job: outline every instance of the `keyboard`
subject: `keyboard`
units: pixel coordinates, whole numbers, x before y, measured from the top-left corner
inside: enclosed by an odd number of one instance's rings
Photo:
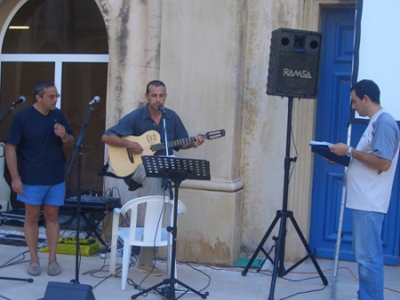
[[[80,202],[80,206],[81,210],[95,211],[112,211],[115,207],[121,208],[121,202],[120,198],[106,197],[83,196],[81,196]],[[70,209],[77,209],[77,197],[72,197],[65,199],[63,208]]]

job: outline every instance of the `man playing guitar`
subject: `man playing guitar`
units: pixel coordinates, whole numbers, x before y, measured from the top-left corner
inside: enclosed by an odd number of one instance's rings
[[[188,133],[179,116],[172,110],[163,107],[167,96],[165,84],[157,79],[147,84],[145,96],[147,102],[145,106],[136,109],[125,116],[115,125],[108,129],[103,135],[101,139],[102,141],[112,147],[118,147],[127,151],[133,155],[141,155],[144,151],[144,146],[137,142],[123,137],[132,136],[140,136],[150,131],[156,131],[161,138],[161,142],[164,142],[164,129],[162,119],[164,113],[165,115],[168,141],[188,138]],[[142,185],[141,196],[156,195],[164,195],[164,191],[161,178],[147,178],[143,164],[139,164],[131,176],[132,179]],[[138,269],[156,276],[163,273],[153,266],[153,248],[142,248],[139,259]],[[187,149],[195,148],[204,143],[204,138],[201,134],[184,144],[175,146],[167,149],[170,156],[174,150]],[[155,155],[166,155],[166,149],[157,150]],[[114,168],[112,161],[111,164]]]

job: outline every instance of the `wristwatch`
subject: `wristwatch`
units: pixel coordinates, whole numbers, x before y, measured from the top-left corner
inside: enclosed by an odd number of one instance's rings
[[[346,153],[346,156],[351,158],[352,157],[352,153],[353,147],[349,146],[349,147]]]

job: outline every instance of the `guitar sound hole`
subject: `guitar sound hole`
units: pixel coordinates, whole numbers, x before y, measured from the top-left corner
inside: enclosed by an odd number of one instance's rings
[[[130,161],[132,163],[134,163],[134,158],[132,154],[132,151],[129,149],[127,149],[127,153]]]

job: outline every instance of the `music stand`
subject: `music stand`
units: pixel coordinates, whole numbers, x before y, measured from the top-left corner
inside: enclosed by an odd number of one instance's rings
[[[202,293],[185,284],[179,280],[175,278],[176,243],[177,233],[177,222],[178,200],[178,192],[181,182],[187,179],[206,180],[210,180],[210,169],[209,162],[205,160],[181,158],[177,158],[169,156],[148,156],[144,155],[142,158],[147,177],[157,177],[170,179],[174,184],[175,191],[173,211],[173,227],[168,226],[167,231],[172,234],[172,248],[170,277],[165,279],[161,282],[132,296],[131,299],[135,299],[139,296],[147,293],[152,290],[154,290],[162,296],[175,300],[175,285],[177,283],[201,297],[204,300],[209,294],[208,292]],[[169,285],[169,295],[165,296],[165,288],[160,291],[157,288],[163,285]]]

